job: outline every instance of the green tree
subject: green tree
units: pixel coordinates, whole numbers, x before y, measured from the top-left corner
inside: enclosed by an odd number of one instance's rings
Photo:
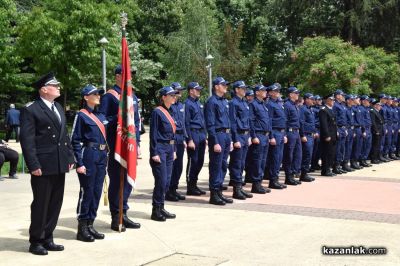
[[[63,85],[64,105],[71,103],[77,103],[73,96],[77,96],[81,87],[86,83],[101,84],[101,48],[97,41],[105,35],[110,42],[107,48],[109,66],[115,66],[120,60],[120,41],[119,18],[121,7],[112,1],[98,1],[90,0],[86,1],[70,0],[42,0],[40,6],[35,6],[22,23],[19,28],[18,48],[21,55],[32,63],[30,65],[38,75],[54,70]],[[72,97],[68,96],[70,91]]]
[[[1,89],[0,98],[9,101],[16,101],[18,93],[21,91],[19,69],[18,65],[21,61],[21,59],[18,55],[15,48],[15,37],[16,33],[15,29],[15,25],[17,17],[16,6],[14,2],[10,0],[4,0],[0,2],[0,76],[0,85]]]

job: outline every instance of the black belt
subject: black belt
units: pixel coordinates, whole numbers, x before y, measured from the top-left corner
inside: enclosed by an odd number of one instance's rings
[[[242,135],[249,134],[249,130],[238,130],[237,133]]]
[[[255,131],[255,133],[264,135],[268,136],[270,132],[268,131]]]
[[[300,130],[297,128],[290,128],[289,127],[288,132],[297,132]]]
[[[198,132],[204,132],[204,129],[191,128],[191,131]]]
[[[171,145],[175,144],[175,140],[159,140],[158,142],[166,144],[171,144]]]
[[[219,128],[221,129],[216,129],[216,132],[230,133],[230,129],[228,128]]]
[[[176,132],[174,133],[179,134],[183,134],[185,132],[182,130],[176,130]]]
[[[85,147],[96,148],[102,151],[105,150],[106,150],[107,146],[107,144],[102,144],[91,142],[85,142],[84,145]]]
[[[273,128],[273,130],[283,132],[285,132],[285,129],[281,128]]]
[[[353,126],[356,128],[360,128],[362,126],[356,125],[358,126]]]

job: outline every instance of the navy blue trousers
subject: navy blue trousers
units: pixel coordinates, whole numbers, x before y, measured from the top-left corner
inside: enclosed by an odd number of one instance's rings
[[[228,165],[227,160],[229,155],[230,149],[231,139],[230,134],[222,132],[217,132],[216,136],[221,147],[221,153],[214,152],[214,143],[208,141],[209,149],[209,186],[210,190],[220,190],[223,184]]]
[[[110,181],[109,184],[108,193],[109,205],[111,213],[115,214],[119,212],[119,200],[120,178],[120,172],[121,166],[114,158],[114,153],[110,153],[109,156],[108,165],[107,169]],[[127,179],[126,170],[125,172],[123,192],[123,212],[125,213],[129,208],[128,203],[128,199],[130,195],[132,190],[132,186],[128,183]]]
[[[204,162],[205,151],[206,145],[206,137],[205,133],[201,132],[192,131],[192,138],[195,145],[195,149],[193,150],[189,148],[187,148],[187,153],[188,159],[186,171],[186,177],[187,183],[196,183],[198,179],[198,176],[203,166]]]
[[[345,139],[345,146],[344,161],[349,161],[351,158],[352,151],[354,138],[354,133],[353,129],[350,128],[347,130],[348,134]]]
[[[272,130],[272,135],[274,139],[275,137],[276,143],[276,145],[269,145],[269,150],[268,152],[270,160],[267,161],[269,171],[270,179],[270,181],[274,182],[278,180],[279,176],[280,167],[282,162],[283,157],[284,141],[285,132],[282,132],[278,130]]]
[[[318,164],[321,157],[320,144],[320,137],[314,139],[313,151],[311,164],[312,168],[316,167]],[[319,131],[318,129],[318,133],[319,135]]]
[[[168,189],[172,189],[174,190],[178,189],[179,182],[183,169],[183,161],[184,151],[185,149],[183,141],[184,141],[184,136],[180,134],[176,134],[177,143],[176,146],[176,156],[177,156],[173,163],[173,167],[172,171],[171,180]]]
[[[336,148],[336,163],[340,163],[340,164],[345,160],[345,156],[346,138],[346,129],[345,129],[341,127],[339,128],[338,129],[338,133],[339,135],[337,139]]]
[[[269,137],[264,134],[256,134],[256,137],[259,139],[260,143],[258,144],[251,144],[249,150],[249,156],[250,154],[249,163],[249,171],[250,177],[253,182],[260,182],[263,180],[264,172],[266,165],[266,159],[268,155],[269,141]]]
[[[356,161],[360,160],[361,151],[362,147],[362,131],[360,127],[356,128],[355,127],[354,132],[355,136],[353,140],[352,150],[351,159]]]
[[[169,185],[171,177],[174,153],[175,146],[170,144],[166,143],[164,144],[160,144],[159,153],[160,158],[161,162],[160,163],[154,162],[150,157],[150,164],[154,178],[155,182],[153,193],[152,202],[153,206],[160,206],[164,203],[166,190]]]
[[[93,220],[97,217],[97,212],[103,189],[103,185],[105,174],[106,174],[107,150],[101,151],[96,148],[85,147],[83,154],[83,163],[86,169],[86,174],[78,174],[80,186],[79,198],[78,202],[77,211],[77,216],[78,220]]]
[[[296,175],[300,169],[301,168],[302,154],[302,149],[300,136],[298,131],[291,131],[293,132],[288,132],[287,135],[288,140],[286,144],[284,145],[283,160],[282,165],[286,176],[292,175]]]
[[[363,137],[361,153],[361,157],[360,155],[361,160],[367,160],[371,150],[372,142],[372,138],[371,131],[370,127],[366,127],[365,130],[366,135],[367,136]]]
[[[400,124],[396,123],[392,125],[392,128],[394,132],[392,136],[392,143],[390,151],[392,153],[396,153],[398,151],[397,149],[399,133],[398,130],[399,132],[399,125]]]
[[[242,175],[244,170],[246,158],[246,156],[248,152],[248,144],[249,134],[242,134],[244,135],[239,135],[239,139],[241,146],[241,148],[235,148],[230,152],[229,169],[230,176],[230,180],[236,183],[237,184],[241,184],[243,180],[242,179]]]
[[[307,142],[302,142],[302,155],[301,172],[304,173],[308,173],[310,169],[311,162],[313,153],[314,140],[313,135],[312,133],[308,133],[303,136],[307,137]]]

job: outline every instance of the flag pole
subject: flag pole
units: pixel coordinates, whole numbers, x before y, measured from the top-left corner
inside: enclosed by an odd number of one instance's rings
[[[121,165],[120,166],[120,178],[119,197],[119,232],[122,232],[123,216],[123,197],[125,172],[125,168]],[[122,34],[122,38],[126,37],[126,25],[128,21],[127,14],[124,12],[122,12],[121,16]],[[120,100],[121,102],[123,96],[121,93],[121,97]],[[126,84],[124,84],[124,88],[126,89]]]

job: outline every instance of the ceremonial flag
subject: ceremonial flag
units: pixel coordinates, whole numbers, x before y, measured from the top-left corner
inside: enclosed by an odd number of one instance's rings
[[[121,90],[118,115],[117,129],[115,151],[115,160],[119,162],[127,171],[127,180],[132,187],[135,187],[137,159],[137,148],[134,118],[133,96],[131,78],[130,59],[127,41],[125,35],[122,38],[122,73]]]

